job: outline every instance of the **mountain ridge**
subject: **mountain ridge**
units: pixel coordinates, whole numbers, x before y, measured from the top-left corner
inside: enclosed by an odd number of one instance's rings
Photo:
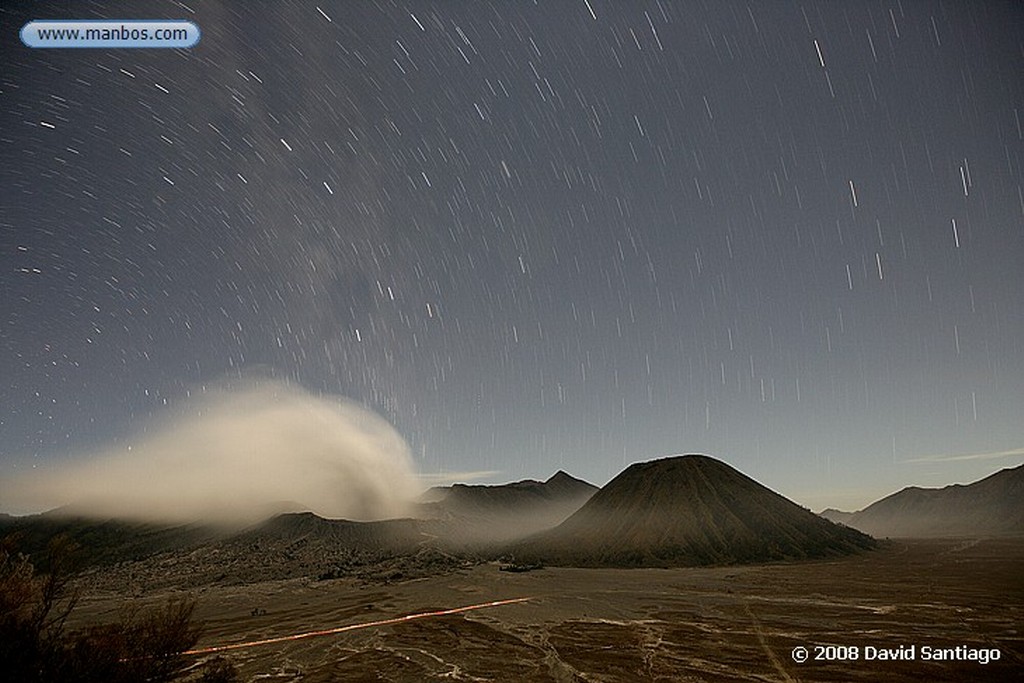
[[[529,479],[498,485],[481,485],[455,484],[449,487],[435,487],[426,493],[425,500],[416,506],[411,514],[422,519],[438,520],[459,531],[449,534],[449,540],[457,545],[494,546],[557,525],[582,506],[599,488],[560,470],[543,482]]]
[[[875,536],[906,537],[944,537],[982,535],[1003,536],[1024,534],[1024,464],[1015,467],[1005,468],[971,483],[932,488],[909,486],[878,500],[858,512],[823,511],[821,515]]]

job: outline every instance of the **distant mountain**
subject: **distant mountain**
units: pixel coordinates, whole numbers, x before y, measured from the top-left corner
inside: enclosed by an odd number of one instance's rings
[[[560,470],[544,482],[529,479],[500,485],[475,485],[457,484],[447,487],[434,487],[424,497],[434,503],[440,503],[442,508],[450,512],[465,511],[489,513],[528,506],[549,504],[564,505],[566,501],[586,500],[597,491],[598,487],[576,478]]]
[[[873,547],[873,539],[857,531],[831,523],[792,502],[718,460],[703,455],[686,455],[634,464],[618,475],[564,522],[550,531],[542,532],[510,548],[517,561],[574,566],[678,566],[738,563],[823,557],[846,554]]]
[[[833,508],[828,508],[819,513],[819,515],[832,522],[836,523],[849,525],[848,523],[850,518],[852,517],[854,513],[840,510]]]
[[[430,490],[430,502],[418,504],[412,518],[371,522],[325,519],[303,509],[303,505],[284,501],[265,507],[266,520],[247,528],[209,524],[170,524],[89,516],[83,506],[68,506],[42,514],[16,516],[0,513],[0,539],[13,535],[15,550],[29,554],[37,562],[45,562],[46,545],[57,535],[66,534],[77,546],[81,568],[110,573],[115,565],[128,562],[142,567],[161,566],[160,571],[140,570],[154,582],[223,582],[299,576],[384,575],[416,575],[481,559],[479,552],[558,524],[581,506],[598,488],[560,471],[545,482],[529,480],[498,486],[458,485]]]
[[[937,489],[909,487],[873,503],[863,510],[850,514],[844,524],[879,537],[936,537],[1010,535],[1024,535],[1024,465],[1000,471],[976,482],[965,485],[956,484]]]
[[[498,544],[556,526],[581,507],[599,489],[560,470],[546,481],[526,480],[497,486],[455,484],[449,487],[436,487],[425,493],[424,500],[413,513],[416,518],[443,521],[441,532],[450,542],[489,545]]]
[[[16,539],[15,548],[31,557],[37,562],[42,561],[50,540],[59,535],[65,535],[77,545],[76,557],[83,567],[114,564],[118,562],[138,560],[159,553],[191,547],[222,537],[221,529],[197,525],[170,525],[111,519],[100,519],[71,515],[61,510],[46,513],[22,516],[0,515],[0,539],[10,536]]]
[[[139,557],[133,562],[91,564],[79,579],[85,585],[100,590],[126,590],[133,594],[170,588],[182,589],[215,584],[232,585],[297,578],[330,579],[343,577],[383,582],[440,574],[469,565],[479,560],[453,555],[438,546],[437,523],[410,519],[358,522],[322,518],[310,512],[282,514],[242,531],[234,530],[201,542],[162,548]],[[124,539],[127,546],[136,543],[138,539],[129,535]]]
[[[0,539],[12,536],[17,550],[28,555],[37,561],[43,561],[50,540],[59,535],[66,535],[77,547],[75,555],[81,567],[104,566],[126,561],[135,561],[160,553],[190,549],[205,544],[222,541],[240,532],[244,528],[237,523],[227,524],[220,521],[209,522],[198,520],[191,523],[176,523],[117,518],[93,513],[87,504],[70,504],[43,513],[18,516],[0,513]],[[305,506],[289,501],[279,501],[265,505],[258,516],[265,520],[282,514],[305,510]]]
[[[274,543],[282,541],[295,545],[319,544],[326,546],[365,550],[398,552],[406,550],[424,541],[422,530],[425,525],[416,520],[406,519],[365,522],[323,518],[310,512],[280,514],[279,515],[233,537],[232,541],[242,543]]]

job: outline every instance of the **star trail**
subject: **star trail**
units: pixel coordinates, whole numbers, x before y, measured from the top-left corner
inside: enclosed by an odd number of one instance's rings
[[[424,474],[488,472],[491,481],[548,477],[558,468],[601,485],[630,462],[681,452],[709,452],[809,507],[859,507],[904,485],[970,480],[1024,460],[1024,14],[1014,2],[578,2],[15,3],[3,8],[0,143],[0,469],[5,473],[67,461],[101,447],[127,448],[142,430],[224,380],[258,377],[361,403],[387,419],[409,444],[416,470]],[[187,19],[202,29],[194,49],[30,50],[16,36],[27,20],[62,19]]]

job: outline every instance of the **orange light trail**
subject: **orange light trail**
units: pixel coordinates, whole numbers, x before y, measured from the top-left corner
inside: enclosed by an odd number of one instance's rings
[[[182,653],[184,655],[200,655],[310,638],[338,634],[344,632],[361,629],[395,624],[432,617],[442,616],[524,602],[530,600],[530,597],[519,597],[430,612],[419,613],[398,617],[349,625],[335,628],[245,642],[189,650]]]

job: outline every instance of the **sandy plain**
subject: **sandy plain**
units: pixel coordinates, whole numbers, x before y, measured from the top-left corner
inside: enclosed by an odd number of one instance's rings
[[[529,600],[452,614],[422,617],[225,651],[247,681],[577,681],[1019,681],[1024,669],[1024,539],[890,540],[879,550],[832,561],[730,567],[626,570],[549,568],[523,573],[502,572],[496,564],[484,564],[432,577],[392,583],[340,579],[328,580],[296,579],[192,588],[205,629],[198,648],[232,645],[518,598]],[[124,603],[124,592],[94,588],[82,597],[71,625],[114,619]],[[924,661],[921,649],[959,646],[999,650],[999,661]],[[915,645],[914,661],[867,660],[869,648],[890,649]],[[159,601],[179,591],[164,588],[136,598],[142,602]],[[816,660],[816,655],[841,653],[845,661]],[[793,651],[807,647],[808,662],[795,661]],[[854,647],[858,650],[818,650],[826,645]],[[193,655],[197,663],[213,654]]]

